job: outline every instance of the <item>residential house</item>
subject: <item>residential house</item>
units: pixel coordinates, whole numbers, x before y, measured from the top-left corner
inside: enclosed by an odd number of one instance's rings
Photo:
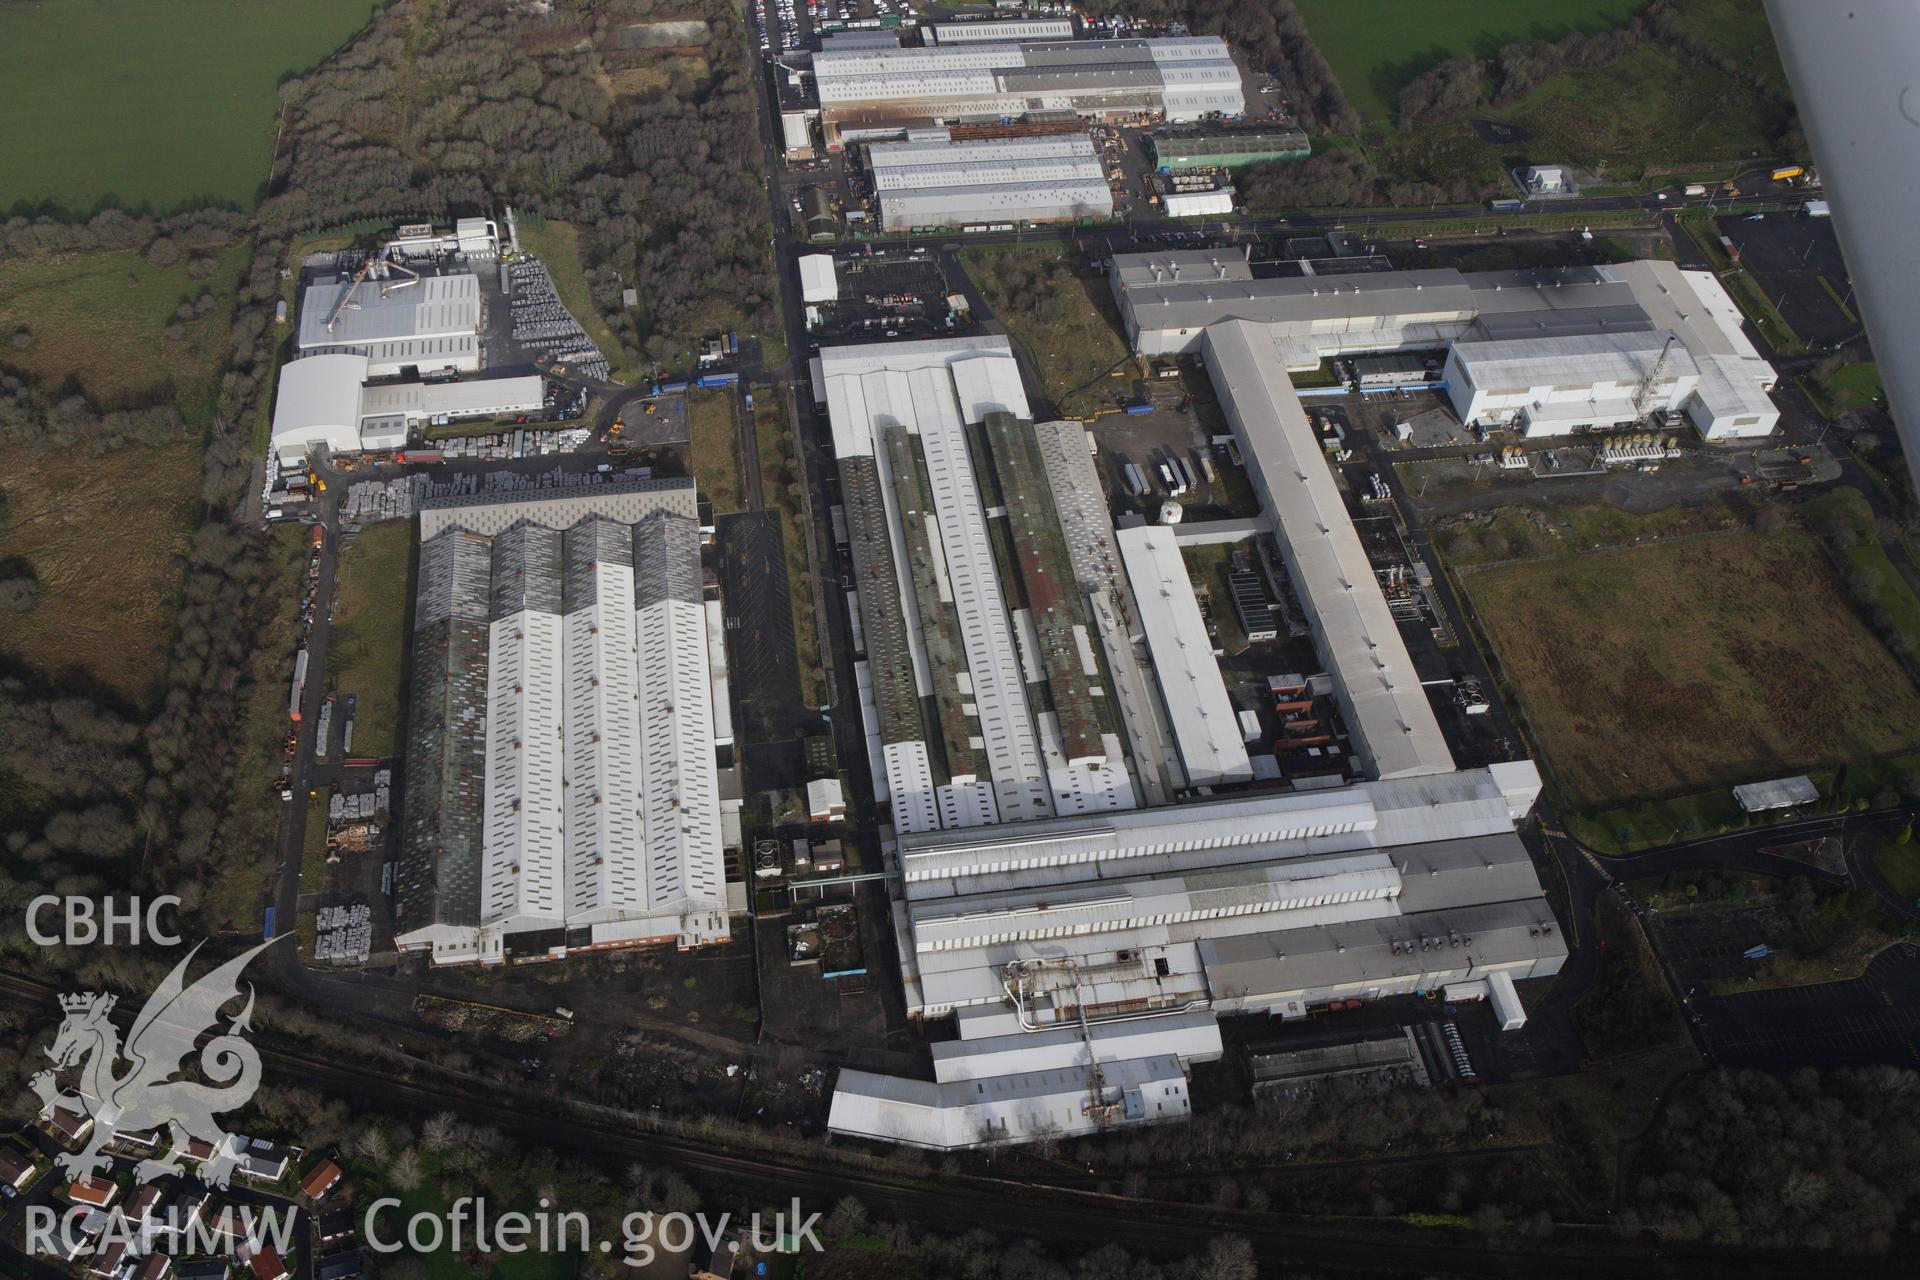
[[[248,1259],[248,1266],[255,1280],[288,1280],[289,1271],[278,1253],[270,1246],[264,1245]]]
[[[131,1248],[125,1240],[117,1240],[109,1243],[90,1260],[87,1267],[87,1274],[91,1276],[104,1277],[108,1280],[118,1280]]]
[[[76,1204],[102,1209],[113,1203],[117,1197],[120,1189],[117,1184],[103,1177],[87,1180],[76,1180],[68,1186],[66,1193],[68,1199]]]
[[[95,1125],[91,1116],[58,1103],[51,1103],[40,1112],[39,1119],[50,1133],[58,1140],[70,1148],[75,1148],[87,1140]]]
[[[115,1127],[111,1138],[106,1145],[118,1153],[135,1155],[144,1157],[153,1154],[160,1147],[161,1131],[157,1128],[145,1130],[122,1130]]]
[[[230,1270],[230,1264],[226,1259],[212,1258],[182,1262],[177,1265],[174,1272],[174,1280],[227,1280]]]
[[[52,1238],[64,1262],[71,1263],[75,1261],[83,1254],[92,1250],[109,1222],[108,1214],[98,1209],[88,1209],[72,1222],[71,1229],[56,1229]]]
[[[156,1211],[163,1200],[163,1191],[158,1185],[148,1184],[139,1187],[134,1191],[123,1208],[123,1212],[128,1222],[136,1228],[146,1228],[156,1219]]]
[[[317,1201],[325,1197],[342,1178],[343,1172],[335,1162],[328,1158],[324,1158],[301,1180],[301,1193],[311,1200]]]
[[[159,1215],[163,1228],[177,1235],[186,1235],[199,1219],[209,1198],[206,1190],[196,1184],[180,1181],[175,1183]]]
[[[128,1280],[165,1280],[171,1271],[172,1259],[167,1255],[160,1253],[150,1253],[133,1268]]]
[[[313,1270],[314,1280],[357,1280],[365,1275],[363,1250],[353,1248],[320,1257],[315,1263]]]
[[[0,1184],[10,1187],[17,1191],[25,1187],[33,1178],[36,1166],[31,1158],[11,1145],[0,1145]]]
[[[285,1175],[291,1161],[297,1153],[293,1148],[261,1139],[250,1139],[241,1134],[229,1135],[223,1154],[234,1162],[235,1171],[249,1180],[262,1183],[278,1182]]]
[[[355,1224],[352,1210],[348,1208],[338,1208],[318,1214],[314,1220],[314,1233],[319,1244],[326,1246],[352,1239],[355,1231]]]

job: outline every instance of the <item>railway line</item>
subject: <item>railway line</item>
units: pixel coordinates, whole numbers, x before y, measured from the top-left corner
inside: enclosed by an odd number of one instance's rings
[[[1344,1274],[1611,1277],[1630,1263],[1642,1276],[1776,1278],[1893,1274],[1897,1265],[1812,1258],[1789,1260],[1678,1248],[1649,1257],[1644,1243],[1601,1228],[1568,1227],[1560,1238],[1532,1248],[1497,1247],[1406,1227],[1396,1239],[1393,1224],[1370,1218],[1334,1220],[1122,1197],[1091,1189],[976,1174],[865,1167],[850,1161],[829,1162],[824,1145],[809,1154],[729,1146],[725,1136],[645,1131],[629,1112],[522,1092],[514,1087],[428,1068],[435,1076],[256,1042],[267,1075],[390,1111],[455,1112],[527,1142],[602,1163],[638,1161],[677,1168],[697,1179],[717,1180],[741,1199],[786,1202],[797,1195],[807,1210],[826,1210],[842,1196],[856,1196],[876,1216],[955,1234],[980,1228],[1085,1249],[1110,1241],[1142,1256],[1197,1255],[1216,1236],[1233,1233],[1247,1239],[1264,1262]],[[60,991],[51,984],[16,973],[0,973],[0,1001],[52,1013]],[[1587,1235],[1585,1255],[1566,1249],[1576,1233]],[[135,1010],[120,1008],[115,1019],[130,1022]]]

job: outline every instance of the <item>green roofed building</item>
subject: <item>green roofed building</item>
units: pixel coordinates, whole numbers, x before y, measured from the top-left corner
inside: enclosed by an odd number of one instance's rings
[[[1308,136],[1298,128],[1276,130],[1199,133],[1151,137],[1155,168],[1171,172],[1196,169],[1235,168],[1266,162],[1304,159],[1311,153]]]

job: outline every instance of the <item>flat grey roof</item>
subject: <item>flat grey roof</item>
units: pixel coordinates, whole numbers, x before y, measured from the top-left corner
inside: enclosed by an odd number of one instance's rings
[[[1253,479],[1263,491],[1291,577],[1309,612],[1320,651],[1333,676],[1350,733],[1378,778],[1453,771],[1455,764],[1421,682],[1342,497],[1269,332],[1256,322],[1231,321],[1207,327],[1205,341],[1209,371],[1228,419],[1253,462]]]

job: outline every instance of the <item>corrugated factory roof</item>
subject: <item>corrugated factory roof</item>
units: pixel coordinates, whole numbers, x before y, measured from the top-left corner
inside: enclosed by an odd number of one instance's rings
[[[302,348],[353,345],[388,340],[473,334],[480,324],[480,298],[478,277],[469,273],[427,277],[411,284],[404,281],[364,281],[355,287],[346,282],[309,286],[301,296],[299,341]],[[351,289],[351,296],[329,331],[325,323],[342,293]]]

